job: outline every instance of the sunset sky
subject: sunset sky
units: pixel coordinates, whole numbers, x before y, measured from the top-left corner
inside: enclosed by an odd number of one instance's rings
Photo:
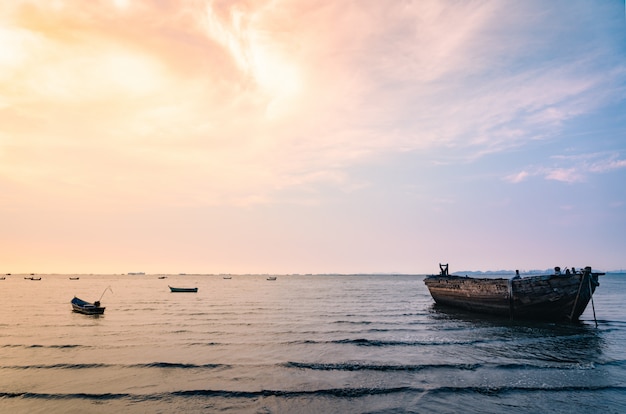
[[[454,270],[538,269],[589,265],[604,270],[626,269],[626,18],[623,0],[487,1],[282,0],[214,1],[190,0],[11,0],[0,4],[0,273],[54,273],[314,273],[437,272],[440,261]]]

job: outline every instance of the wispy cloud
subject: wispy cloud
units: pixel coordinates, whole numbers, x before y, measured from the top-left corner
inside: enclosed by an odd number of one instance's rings
[[[573,168],[560,168],[548,169],[545,173],[545,178],[549,180],[562,181],[560,182],[573,183],[583,181],[583,176],[578,169],[571,167]]]
[[[550,158],[558,165],[546,166],[531,166],[527,167],[522,171],[505,176],[502,180],[512,183],[519,183],[533,177],[542,177],[548,180],[552,180],[570,183],[584,182],[591,175],[605,173],[624,168],[626,168],[626,159],[622,158],[619,153],[613,152],[597,152],[593,153],[588,153],[572,155],[555,155]]]
[[[530,176],[529,172],[525,171],[521,171],[521,172],[509,175],[503,178],[505,179],[503,180],[513,183],[519,183],[524,181]]]
[[[618,169],[626,168],[626,159],[617,159],[618,155],[612,155],[609,159],[599,162],[593,164],[589,166],[589,171],[596,173],[601,173],[610,171]]]
[[[86,2],[14,1],[0,9],[0,38],[5,46],[0,53],[0,130],[3,146],[0,174],[40,192],[54,182],[59,194],[107,191],[108,196],[147,199],[175,194],[180,202],[217,204],[267,202],[280,190],[330,184],[345,188],[363,185],[349,178],[347,167],[393,152],[452,149],[463,162],[522,147],[533,141],[557,135],[563,123],[589,112],[615,98],[616,88],[626,77],[622,66],[606,60],[612,50],[587,47],[579,28],[550,28],[555,17],[577,12],[566,2],[543,10],[541,3],[461,2],[422,1],[417,3],[282,1],[182,2],[122,1]],[[623,167],[623,161],[616,159],[610,163],[515,173],[507,180],[519,183],[535,175],[566,182],[580,181],[586,173]],[[562,40],[572,36],[580,43],[574,54]]]

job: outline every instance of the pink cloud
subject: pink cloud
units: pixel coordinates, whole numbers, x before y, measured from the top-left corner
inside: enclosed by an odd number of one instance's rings
[[[519,183],[524,181],[528,178],[530,174],[526,171],[522,171],[518,173],[510,175],[504,178],[504,180],[513,183]]]
[[[546,179],[570,183],[580,182],[584,180],[583,175],[575,168],[556,168],[548,171],[545,176]]]

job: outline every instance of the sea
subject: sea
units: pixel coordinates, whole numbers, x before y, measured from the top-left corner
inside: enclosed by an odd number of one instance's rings
[[[42,280],[25,279],[31,275],[10,275],[0,282],[0,413],[462,413],[626,413],[626,274],[608,274],[600,277],[600,285],[579,323],[528,322],[472,314],[436,306],[423,282],[424,275],[276,275],[276,281],[265,275],[132,275],[35,275]],[[106,310],[103,316],[89,316],[72,312],[70,302],[74,296],[90,301],[100,300]],[[199,288],[197,293],[172,293],[167,286]]]

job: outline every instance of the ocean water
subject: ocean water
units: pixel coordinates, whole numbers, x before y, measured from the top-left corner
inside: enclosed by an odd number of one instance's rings
[[[23,275],[12,275],[0,281],[0,412],[15,413],[389,413],[597,413],[626,413],[626,274],[610,274],[602,277],[594,298],[595,319],[591,303],[577,324],[523,322],[469,314],[435,307],[421,276],[395,275],[279,275],[273,282],[260,275],[234,275],[229,280],[217,275],[170,275],[163,280],[154,275],[80,275],[80,280],[70,280],[68,275],[41,275],[42,281],[25,280]],[[104,316],[96,317],[72,313],[70,302],[74,295],[91,302],[103,295],[102,305],[107,307]],[[167,285],[199,288],[198,293],[170,293]]]

